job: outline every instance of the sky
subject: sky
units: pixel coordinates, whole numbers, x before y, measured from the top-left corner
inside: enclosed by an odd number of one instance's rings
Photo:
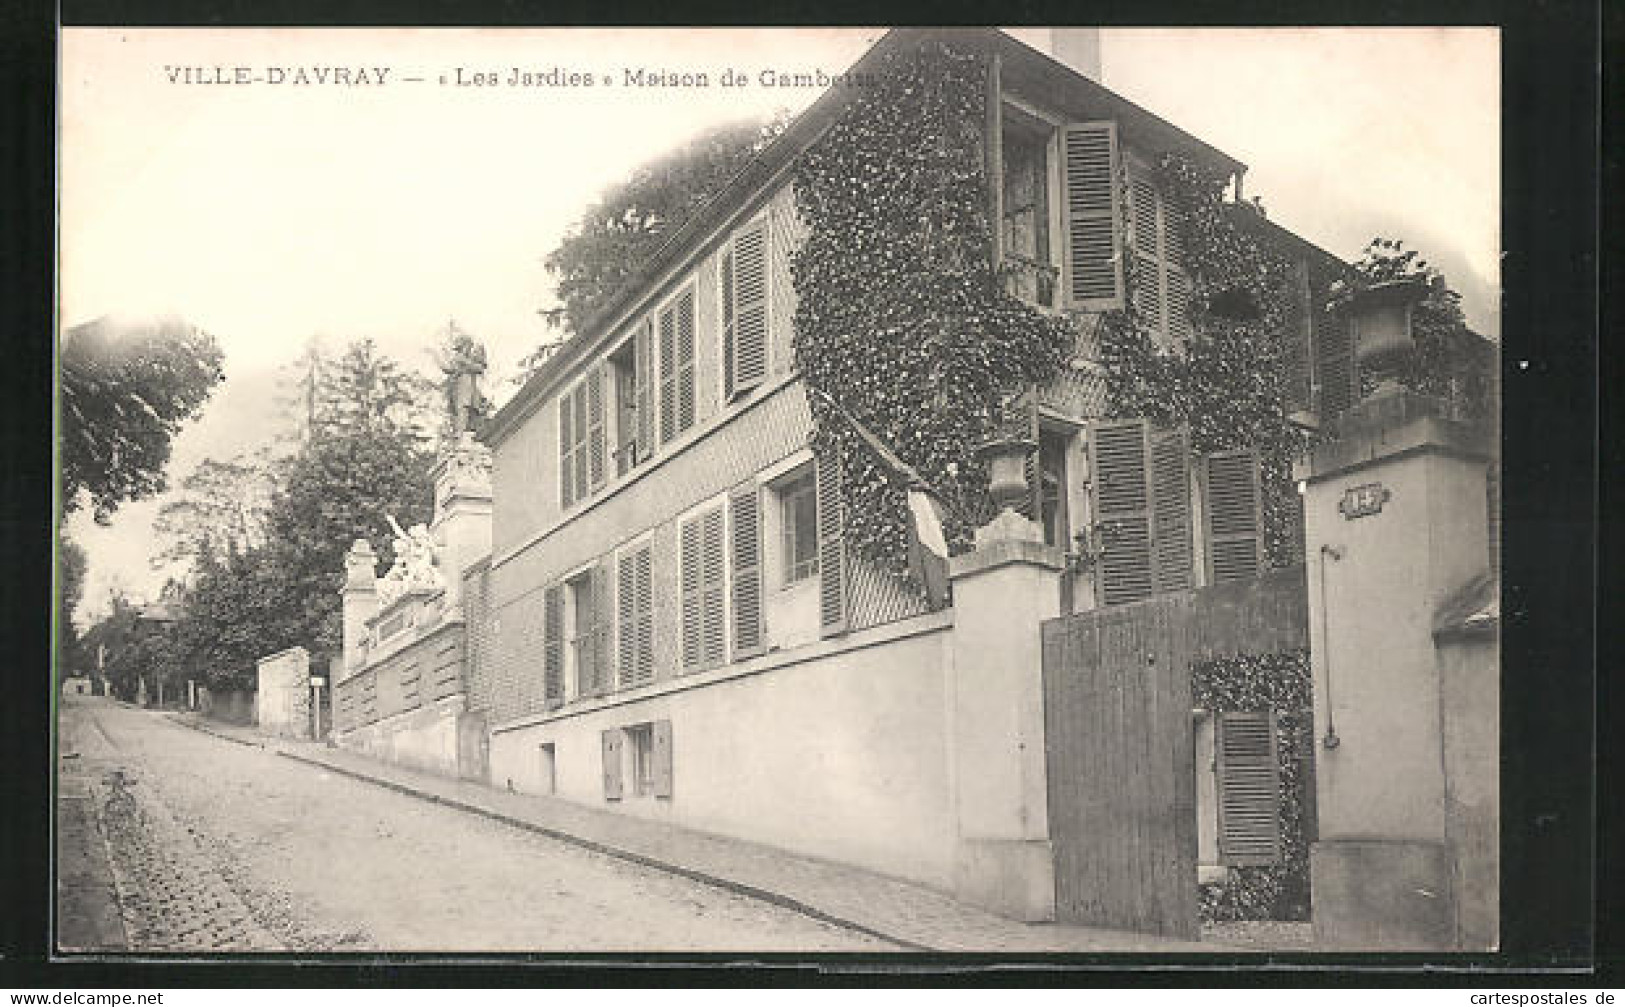
[[[541,260],[604,187],[712,124],[808,106],[818,89],[762,86],[762,72],[840,72],[884,32],[878,29],[63,29],[60,47],[59,321],[65,328],[102,316],[176,312],[215,335],[224,349],[227,380],[175,443],[169,473],[172,486],[205,457],[225,458],[263,443],[273,411],[278,371],[314,336],[333,348],[366,336],[409,365],[429,370],[428,348],[450,319],[486,343],[493,368],[486,385],[501,400],[519,359],[550,336],[538,311],[554,303]],[[1355,258],[1373,235],[1402,237],[1448,275],[1477,331],[1499,337],[1499,38],[1493,29],[1105,29],[1100,38],[1103,84],[1248,165],[1244,193],[1261,197],[1271,219],[1343,258]],[[124,505],[107,528],[76,514],[69,533],[87,549],[90,567],[78,621],[95,618],[114,585],[136,596],[154,596],[165,575],[148,564],[159,500]],[[611,75],[614,86],[506,86],[511,72]],[[627,87],[626,70],[709,74],[709,87]],[[345,67],[352,83],[297,83],[299,68]],[[1042,28],[1012,32],[1039,48],[1048,40]],[[233,76],[243,66],[253,83],[188,83]],[[720,84],[730,67],[751,81],[740,88]]]

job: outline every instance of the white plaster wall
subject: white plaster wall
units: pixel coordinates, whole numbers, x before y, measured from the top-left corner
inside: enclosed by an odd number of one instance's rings
[[[335,743],[340,747],[360,752],[378,760],[454,778],[458,777],[458,715],[465,709],[465,697],[460,694],[335,737]]]
[[[1316,737],[1325,737],[1327,720],[1327,662],[1331,669],[1331,710],[1341,745],[1316,752],[1320,835],[1323,840],[1377,837],[1442,841],[1445,837],[1443,768],[1439,677],[1431,628],[1437,606],[1486,566],[1483,464],[1435,453],[1402,456],[1311,484],[1305,499]],[[1337,510],[1346,488],[1379,481],[1393,493],[1380,513],[1347,521]],[[1323,564],[1318,550],[1324,542],[1344,549],[1343,559]],[[1326,573],[1326,627],[1319,614],[1322,568]]]
[[[556,794],[572,801],[779,846],[805,854],[840,860],[941,887],[952,884],[954,833],[945,712],[949,633],[940,627],[921,634],[684,688],[563,718],[492,734],[491,783],[528,793],[544,793],[542,743],[554,744]],[[629,747],[622,755],[627,797],[611,803],[603,795],[600,731],[663,718],[673,722],[673,797],[632,797]],[[774,663],[795,655],[770,655]]]

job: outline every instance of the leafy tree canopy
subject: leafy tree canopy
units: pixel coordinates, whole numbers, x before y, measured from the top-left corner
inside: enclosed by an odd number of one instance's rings
[[[789,118],[783,113],[769,120],[742,120],[712,128],[677,150],[643,166],[612,187],[590,207],[543,261],[548,274],[554,279],[558,307],[541,312],[564,340],[577,333],[659,246],[665,236],[688,219],[785,128]],[[521,361],[521,382],[560,344],[554,343],[540,348]]]
[[[98,523],[106,524],[121,502],[146,498],[162,490],[172,439],[185,421],[195,416],[223,376],[221,351],[213,337],[173,317],[137,325],[123,325],[105,318],[67,330],[61,349],[61,456],[64,508],[71,513],[87,495]]]

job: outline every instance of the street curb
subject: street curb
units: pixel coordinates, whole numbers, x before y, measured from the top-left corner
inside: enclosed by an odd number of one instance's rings
[[[175,714],[171,714],[166,718],[179,725],[210,736],[248,747],[255,747],[264,750],[267,746],[265,742],[247,740],[214,730]]]
[[[517,828],[611,857],[678,876],[741,896],[765,902],[824,923],[897,945],[907,951],[932,952],[939,950],[876,929],[867,925],[835,915],[783,894],[679,865],[544,826],[497,811],[423,791],[278,748],[277,755],[432,803],[481,816]]]

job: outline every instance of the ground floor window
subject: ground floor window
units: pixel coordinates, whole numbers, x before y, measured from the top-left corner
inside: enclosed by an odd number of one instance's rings
[[[625,729],[630,750],[632,774],[632,787],[634,795],[643,796],[653,793],[655,772],[654,742],[652,724],[644,723],[630,726]]]

